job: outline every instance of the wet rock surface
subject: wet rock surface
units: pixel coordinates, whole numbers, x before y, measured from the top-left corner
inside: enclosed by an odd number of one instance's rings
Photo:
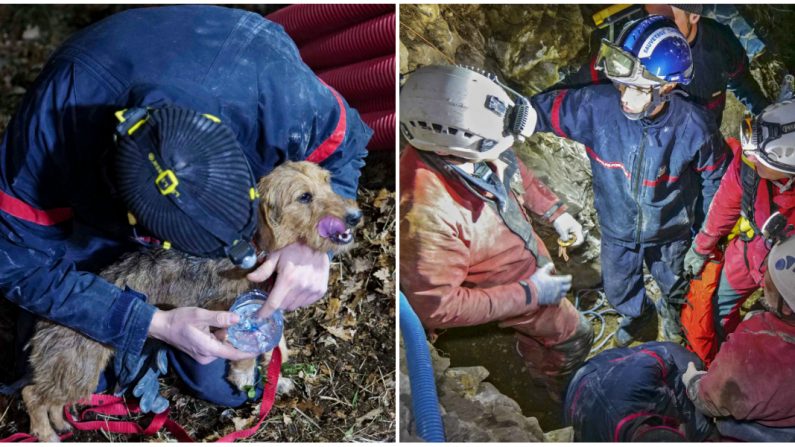
[[[450,360],[441,354],[429,344],[436,378],[440,407],[447,442],[571,442],[574,434],[568,427],[545,434],[536,417],[525,416],[517,402],[499,391],[493,384],[484,381],[489,375],[489,371],[482,366],[468,367],[450,367]],[[404,351],[401,347],[400,393],[401,441],[419,441],[411,408],[410,382],[407,373]]]

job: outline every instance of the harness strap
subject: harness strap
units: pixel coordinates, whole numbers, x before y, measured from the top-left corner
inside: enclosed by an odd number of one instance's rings
[[[743,241],[748,242],[757,236],[762,234],[761,230],[755,222],[755,205],[760,184],[764,181],[768,194],[768,200],[771,214],[776,212],[778,208],[773,199],[773,191],[769,181],[761,179],[751,165],[743,159],[741,164],[740,173],[742,189],[741,214],[747,221],[753,232],[752,237],[740,232],[739,236]]]
[[[144,427],[133,421],[116,421],[87,419],[90,415],[107,416],[126,416],[140,413],[140,406],[136,403],[127,405],[123,397],[98,394],[93,394],[90,399],[78,401],[78,404],[90,406],[81,412],[77,418],[72,414],[68,404],[64,408],[64,416],[66,421],[78,431],[104,431],[121,434],[131,434],[147,436],[155,435],[163,426],[180,442],[196,442],[183,427],[168,417],[170,409],[155,415],[148,426]],[[267,379],[263,392],[258,422],[252,427],[231,433],[220,438],[215,442],[232,442],[239,439],[247,438],[257,432],[272,408],[275,398],[278,380],[282,362],[282,355],[278,347],[273,350],[267,373]],[[34,442],[38,441],[35,437],[24,433],[17,433],[9,437],[0,440],[0,442]],[[61,440],[69,439],[74,433],[70,432],[60,436]]]
[[[519,192],[512,186],[511,179],[519,173],[518,162],[512,151],[506,151],[499,158],[508,165],[504,173],[503,187],[506,192],[506,198],[504,204],[499,204],[493,199],[487,197],[462,177],[449,165],[444,162],[440,157],[421,151],[417,151],[421,159],[428,165],[442,174],[451,181],[460,183],[471,193],[480,199],[495,212],[510,231],[522,239],[526,248],[536,260],[540,267],[552,261],[546,257],[539,255],[538,245],[532,225],[530,217],[523,208],[524,201]]]

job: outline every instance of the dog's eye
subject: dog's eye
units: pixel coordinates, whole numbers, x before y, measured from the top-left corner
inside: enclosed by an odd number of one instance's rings
[[[307,204],[312,202],[313,198],[312,194],[308,192],[306,192],[299,196],[298,200],[299,202]]]

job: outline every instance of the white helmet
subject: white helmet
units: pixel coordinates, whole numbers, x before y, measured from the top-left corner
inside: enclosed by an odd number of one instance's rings
[[[775,245],[770,252],[768,259],[768,271],[774,284],[784,300],[792,310],[795,310],[795,236]]]
[[[795,175],[795,100],[787,100],[769,106],[759,115],[755,118],[747,114],[744,118],[741,128],[741,141],[743,151],[751,153],[764,165],[772,169]]]
[[[412,73],[401,89],[400,96],[400,127],[403,135],[411,145],[420,150],[431,151],[441,155],[452,155],[475,161],[496,159],[501,153],[512,146],[515,140],[521,141],[533,133],[536,123],[536,113],[526,98],[500,83],[494,78],[465,67],[449,65],[432,65],[420,68]],[[507,92],[513,93],[515,101]]]

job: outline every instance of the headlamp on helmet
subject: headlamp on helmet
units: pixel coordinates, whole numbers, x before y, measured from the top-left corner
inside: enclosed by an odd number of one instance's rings
[[[534,132],[536,121],[536,114],[527,98],[499,82],[495,76],[476,68],[448,65],[434,65],[419,68],[411,74],[401,89],[400,98],[401,105],[400,124],[401,132],[411,145],[421,150],[430,151],[443,155],[452,155],[475,161],[495,159],[517,140],[522,141]]]
[[[741,124],[741,144],[744,155],[753,156],[762,164],[772,169],[795,175],[795,101],[787,100],[767,107],[759,116],[754,117],[746,111]]]

